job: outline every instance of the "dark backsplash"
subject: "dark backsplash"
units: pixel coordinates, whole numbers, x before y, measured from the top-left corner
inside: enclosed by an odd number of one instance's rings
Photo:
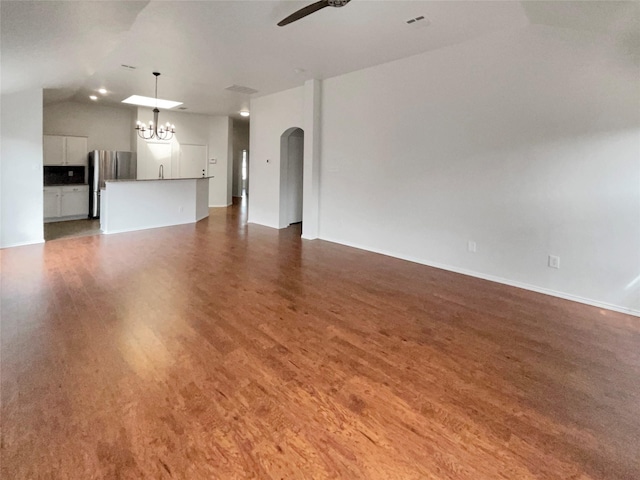
[[[74,184],[85,184],[85,166],[44,166],[44,186]]]

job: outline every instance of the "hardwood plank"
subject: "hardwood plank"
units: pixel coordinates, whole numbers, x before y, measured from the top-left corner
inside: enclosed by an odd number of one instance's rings
[[[640,479],[640,322],[636,318],[326,242],[300,240],[300,225],[279,231],[246,223],[246,205],[237,204],[227,209],[212,209],[210,217],[196,224],[109,236],[87,236],[0,251],[2,302],[0,309],[0,477],[10,479],[170,479],[431,479],[435,480],[562,479]]]

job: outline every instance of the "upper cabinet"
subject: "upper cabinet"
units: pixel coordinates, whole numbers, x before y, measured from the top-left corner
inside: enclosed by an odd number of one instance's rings
[[[87,162],[88,148],[87,137],[48,135],[44,135],[43,144],[43,165],[81,165],[86,166]]]
[[[43,146],[43,165],[64,165],[65,157],[64,153],[65,137],[61,136],[44,135]]]
[[[66,165],[87,165],[88,149],[87,137],[65,137],[65,145]]]

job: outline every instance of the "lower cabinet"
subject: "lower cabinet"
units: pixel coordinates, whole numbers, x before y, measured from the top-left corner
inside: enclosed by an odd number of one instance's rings
[[[71,220],[88,217],[88,198],[89,190],[88,185],[78,185],[76,186],[64,186],[44,187],[44,222]]]
[[[62,187],[61,206],[60,205],[61,212],[61,216],[88,216],[88,204],[89,200],[88,193],[88,187],[84,186],[78,186],[74,187]]]
[[[61,192],[60,187],[44,187],[44,217],[45,221],[50,218],[55,218],[60,217],[60,198]]]

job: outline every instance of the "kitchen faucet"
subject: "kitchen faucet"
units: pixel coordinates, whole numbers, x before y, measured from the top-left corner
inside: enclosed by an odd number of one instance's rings
[[[159,167],[159,177],[157,178],[161,179],[164,179],[163,169],[163,165],[162,163]]]

